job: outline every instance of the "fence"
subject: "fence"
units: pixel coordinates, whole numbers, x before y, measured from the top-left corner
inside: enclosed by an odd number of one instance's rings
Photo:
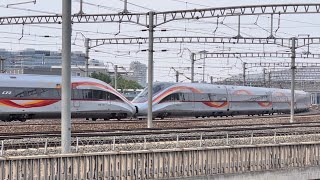
[[[320,132],[291,132],[293,133],[270,132],[270,134],[256,134],[252,133],[236,134],[229,134],[211,135],[201,133],[197,135],[187,134],[181,134],[157,136],[153,135],[143,136],[106,137],[100,138],[89,137],[73,138],[72,145],[72,152],[76,153],[93,152],[141,150],[159,149],[182,148],[187,148],[210,147],[216,146],[239,145],[248,145],[271,144],[291,142],[299,142],[320,141]],[[0,142],[0,156],[27,155],[33,155],[58,154],[61,150],[60,140],[55,138],[51,139],[31,139],[27,141],[23,140],[20,142],[17,140],[4,140]]]
[[[156,179],[186,177],[206,176],[210,175],[258,171],[296,167],[318,166],[320,162],[320,142],[312,143],[297,143],[283,144],[261,145],[229,146],[205,148],[198,148],[158,150],[125,151],[81,154],[59,155],[50,155],[14,157],[4,157],[0,158],[0,179],[33,179],[37,180],[50,179],[108,179],[112,180],[137,179]]]

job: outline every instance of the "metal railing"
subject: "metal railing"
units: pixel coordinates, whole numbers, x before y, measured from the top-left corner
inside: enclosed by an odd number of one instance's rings
[[[242,134],[234,134],[230,133],[222,134],[208,134],[204,133],[194,134],[190,134],[182,133],[180,134],[156,136],[157,135],[139,136],[109,137],[101,137],[97,138],[93,137],[77,137],[72,139],[72,152],[76,153],[81,152],[99,152],[125,150],[145,150],[158,149],[181,148],[211,147],[218,146],[243,145],[273,144],[291,142],[299,142],[320,141],[320,132],[294,132],[290,133],[282,132],[258,133],[249,132]],[[51,154],[61,153],[61,144],[59,139],[51,139],[30,139],[24,142],[19,142],[16,140],[1,140],[0,156],[17,155]]]

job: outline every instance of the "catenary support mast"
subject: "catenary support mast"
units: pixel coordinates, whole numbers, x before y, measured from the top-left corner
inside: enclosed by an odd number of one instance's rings
[[[195,53],[191,53],[191,83],[194,83],[194,72],[195,58]]]
[[[72,31],[71,22],[71,0],[63,0],[62,3],[62,13],[63,11],[62,20],[62,76],[62,87],[61,110],[61,138],[62,154],[71,153],[71,35]]]
[[[86,59],[85,64],[86,62],[85,67],[85,77],[89,77],[89,43],[90,39],[89,38],[85,38],[85,61]]]
[[[294,121],[294,115],[295,99],[295,68],[296,70],[295,62],[296,44],[295,46],[296,40],[297,39],[293,37],[292,40],[292,44],[291,51],[292,55],[291,60],[291,99],[290,116],[290,123],[293,123]]]
[[[147,126],[148,128],[152,128],[153,126],[152,117],[153,119],[152,110],[152,98],[153,90],[152,92],[153,82],[153,54],[154,30],[154,12],[150,11],[149,14],[149,43],[148,62],[148,113]]]

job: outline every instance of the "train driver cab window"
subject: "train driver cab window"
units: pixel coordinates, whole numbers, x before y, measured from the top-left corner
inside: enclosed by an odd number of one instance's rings
[[[210,101],[227,101],[227,99],[226,95],[222,94],[216,94],[210,93],[212,94],[209,94]]]
[[[108,93],[109,99],[109,100],[114,101],[122,101],[119,97],[111,93]]]
[[[180,101],[181,99],[181,93],[174,93],[172,94],[171,94],[167,96],[163,99],[160,101],[160,103],[165,102],[171,102]]]

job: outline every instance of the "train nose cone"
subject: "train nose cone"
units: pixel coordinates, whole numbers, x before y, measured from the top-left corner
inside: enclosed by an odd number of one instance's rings
[[[147,104],[146,103],[140,104],[142,103],[137,103],[133,105],[136,107],[137,111],[137,115],[140,116],[146,116],[147,114]]]

